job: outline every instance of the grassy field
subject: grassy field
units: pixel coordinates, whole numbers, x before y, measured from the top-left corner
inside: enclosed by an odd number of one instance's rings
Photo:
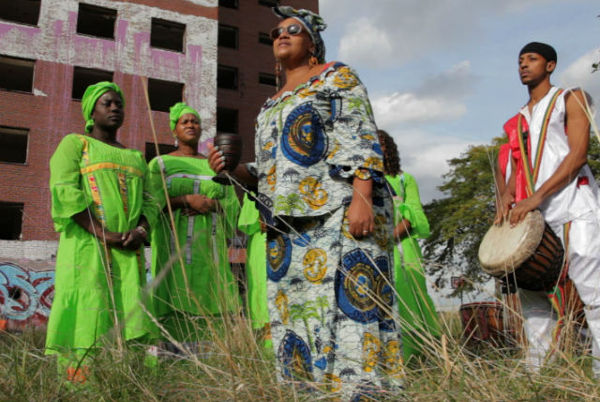
[[[74,387],[58,380],[55,357],[43,355],[44,333],[0,334],[0,401],[22,402],[70,401],[212,401],[216,402],[237,401],[326,401],[334,399],[324,393],[297,392],[291,384],[277,383],[274,376],[273,352],[257,345],[252,332],[243,318],[228,319],[226,335],[212,338],[209,353],[190,355],[185,359],[161,359],[158,368],[148,368],[143,364],[145,352],[135,347],[122,350],[108,348],[95,358],[90,381],[84,386]],[[406,367],[406,390],[404,395],[391,395],[389,400],[430,401],[600,401],[600,384],[590,378],[590,358],[560,354],[537,375],[523,367],[519,350],[482,345],[466,347],[461,339],[461,326],[456,313],[442,314],[445,334],[440,340],[432,340],[428,348],[428,355]]]

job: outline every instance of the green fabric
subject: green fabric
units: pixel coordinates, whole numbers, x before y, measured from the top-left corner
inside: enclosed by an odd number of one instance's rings
[[[259,212],[254,203],[245,193],[243,203],[238,223],[238,229],[248,235],[247,241],[246,262],[247,296],[247,307],[252,326],[254,329],[263,328],[269,321],[269,317],[267,301],[267,279],[266,256],[266,233],[261,232]]]
[[[405,362],[409,360],[411,356],[421,353],[423,347],[427,347],[428,334],[434,337],[440,336],[440,326],[438,316],[433,301],[427,292],[427,286],[424,271],[422,265],[422,253],[416,238],[429,236],[429,224],[422,208],[417,184],[413,176],[407,173],[396,176],[385,176],[388,182],[396,194],[394,198],[394,220],[396,225],[406,218],[411,224],[411,230],[410,235],[402,240],[399,247],[394,248],[395,283],[399,298],[399,306],[403,339],[403,350]]]
[[[199,113],[193,108],[182,102],[179,102],[170,108],[169,118],[170,120],[170,127],[173,132],[176,127],[178,121],[183,115],[188,114],[192,114],[196,116],[200,121],[201,119]]]
[[[104,81],[87,87],[82,98],[81,104],[83,116],[86,122],[85,129],[85,133],[90,133],[94,125],[94,121],[91,116],[98,98],[110,90],[115,91],[121,98],[123,109],[125,106],[125,98],[123,93],[119,86],[112,82]]]
[[[106,247],[92,235],[72,220],[72,216],[90,206],[90,210],[108,231],[123,232],[135,228],[142,213],[151,222],[156,219],[158,206],[145,190],[150,185],[147,175],[147,167],[142,155],[139,151],[114,147],[90,137],[70,134],[62,140],[50,160],[50,188],[52,200],[51,214],[57,231],[61,232],[56,262],[55,293],[48,325],[46,344],[46,354],[93,347],[105,335],[115,336],[112,330],[119,328],[124,340],[156,336],[156,329],[149,317],[140,306],[146,299],[142,289],[146,279],[143,249],[137,252]]]
[[[184,216],[179,209],[173,210],[175,226],[184,265],[185,277],[179,259],[175,258],[171,269],[154,291],[154,304],[157,317],[166,317],[174,313],[187,312],[190,316],[215,315],[237,310],[240,304],[237,284],[229,266],[227,239],[235,236],[239,205],[233,186],[222,186],[210,180],[214,173],[210,168],[206,159],[165,155],[152,160],[149,165],[152,181],[161,205],[166,206],[166,198],[163,191],[162,171],[166,181],[169,197],[175,197],[188,194],[200,194],[218,200],[223,212],[191,216]],[[169,216],[165,207],[156,229],[152,234],[152,273],[155,278],[163,270],[169,267],[169,258],[177,254]],[[179,334],[186,337],[185,330]]]

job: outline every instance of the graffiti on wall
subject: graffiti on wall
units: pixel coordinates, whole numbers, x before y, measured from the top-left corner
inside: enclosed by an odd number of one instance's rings
[[[12,263],[5,262],[0,264],[0,329],[15,330],[22,330],[28,327],[40,328],[46,326],[54,294],[54,271],[35,271],[26,269]]]

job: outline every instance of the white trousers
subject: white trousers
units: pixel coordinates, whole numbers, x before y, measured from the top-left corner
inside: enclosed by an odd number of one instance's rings
[[[575,285],[581,299],[585,305],[585,314],[592,340],[592,353],[595,358],[592,367],[595,375],[600,377],[600,223],[596,214],[591,212],[572,221],[569,233],[569,247],[567,251],[569,259],[569,276]],[[519,294],[521,302],[524,320],[524,329],[529,345],[527,353],[526,363],[531,369],[538,370],[551,347],[552,341],[552,333],[557,322],[557,317],[553,310],[545,292],[530,291],[519,289]],[[564,244],[564,225],[550,225],[555,233],[560,237]]]

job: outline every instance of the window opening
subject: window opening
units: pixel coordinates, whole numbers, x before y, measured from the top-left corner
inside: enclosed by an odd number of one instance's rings
[[[155,79],[148,79],[148,93],[152,110],[157,111],[169,112],[169,108],[178,102],[182,101],[184,86],[184,84],[175,82],[166,81]]]
[[[184,45],[184,37],[186,25],[170,21],[154,18],[152,18],[150,44],[153,47],[165,49],[183,53]]]
[[[25,164],[27,160],[27,154],[29,130],[25,129],[9,127],[4,127],[0,126],[0,162]]]
[[[110,39],[114,39],[115,23],[117,16],[117,10],[113,9],[95,6],[83,3],[79,3],[76,33]]]

